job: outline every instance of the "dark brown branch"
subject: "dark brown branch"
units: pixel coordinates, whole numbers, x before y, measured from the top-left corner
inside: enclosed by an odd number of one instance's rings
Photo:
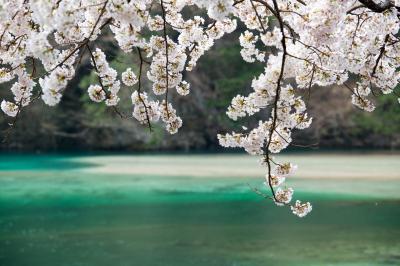
[[[296,147],[307,148],[316,148],[318,145],[318,143],[308,144],[302,144],[292,143],[289,141],[276,130],[274,130],[276,134],[280,136],[286,143]]]
[[[346,88],[353,94],[357,96],[356,97],[365,104],[366,104],[366,102],[363,97],[359,94],[358,89],[353,90],[348,84],[344,82],[343,84],[345,87]]]
[[[266,34],[266,30],[264,26],[260,15],[257,10],[255,5],[254,4],[252,0],[250,0],[250,2],[258,20],[264,34]]]
[[[361,8],[365,8],[365,5],[361,4],[362,5],[358,5],[350,9],[346,12],[346,14],[350,14],[354,15],[352,12],[356,10]]]
[[[23,101],[27,99],[22,96],[19,102],[17,103],[18,109],[16,116],[13,118],[12,123],[11,121],[8,125],[10,126],[5,130],[4,131],[5,133],[3,138],[2,143],[6,143],[8,141],[11,134],[16,125],[19,116],[22,111],[23,107]],[[35,59],[33,58],[31,58],[32,66],[32,70],[30,74],[30,77],[33,78],[36,73],[36,68]],[[35,102],[42,94],[42,92],[40,91],[37,96],[34,97],[31,101],[31,102]]]
[[[161,0],[161,4],[163,23],[163,35],[165,44],[166,62],[165,66],[166,84],[165,100],[166,104],[166,109],[167,117],[169,120],[170,113],[169,115],[168,102],[169,82],[169,72],[168,67],[169,67],[168,48],[167,31],[166,27],[167,27],[166,15],[166,11],[164,6],[164,2],[165,1]]]
[[[93,63],[93,67],[94,67],[96,71],[98,76],[98,80],[102,89],[106,96],[106,99],[108,99],[111,97],[111,93],[107,91],[102,81],[102,78],[101,78],[99,69],[96,62],[95,57],[88,43],[86,46],[86,47],[89,52],[91,59]],[[116,106],[112,106],[112,109],[122,118],[127,118],[127,116],[120,112]]]
[[[88,43],[86,46],[86,47],[89,52],[93,66],[97,72],[98,80],[102,89],[105,94],[107,99],[110,97],[109,94],[109,93],[105,88],[104,83],[103,85],[102,78],[100,76],[100,72],[96,62],[94,54],[91,49]]]
[[[106,10],[106,6],[107,6],[109,0],[106,0],[103,5],[99,15],[88,37],[86,38],[66,56],[63,60],[49,71],[47,72],[51,72],[53,71],[57,68],[61,66],[78,51],[83,47],[87,47],[90,41],[90,39],[93,35],[95,31],[95,30],[100,22],[102,17],[104,14]],[[109,18],[101,27],[100,25],[100,29],[104,28],[105,26],[111,22],[111,21]]]
[[[364,6],[372,11],[377,13],[381,13],[393,7],[395,7],[393,3],[389,0],[383,1],[385,2],[378,3],[373,0],[360,0],[358,1],[364,5]]]
[[[138,52],[140,61],[139,75],[138,78],[138,95],[139,99],[142,103],[145,109],[146,118],[147,122],[150,132],[152,132],[152,128],[150,120],[148,113],[147,107],[141,95],[141,86],[142,72],[144,59],[143,58],[142,53],[139,47],[137,47]]]
[[[273,199],[273,198],[265,194],[258,189],[254,187],[252,187],[248,182],[247,184],[252,191],[266,199]]]
[[[1,43],[4,36],[6,32],[11,24],[11,22],[9,22],[5,27],[3,32],[2,33],[0,37],[0,46],[1,48]],[[20,11],[19,9],[17,12],[16,10],[16,13],[12,16],[11,20],[14,20],[17,15]]]
[[[278,13],[281,11],[277,8],[274,8],[265,1],[263,0],[252,0],[252,1],[260,3],[265,6],[265,8],[271,12],[277,19],[278,17]],[[279,18],[280,18],[279,24],[281,24],[285,27],[284,28],[286,27],[290,33],[290,34],[293,38],[293,42],[294,44],[297,39],[296,37],[296,33],[292,27],[281,18],[280,14],[279,14]]]
[[[276,130],[278,113],[278,103],[280,98],[281,84],[283,78],[287,53],[285,33],[284,30],[284,24],[281,17],[276,0],[273,0],[274,9],[276,10],[276,17],[278,20],[280,29],[282,36],[281,42],[283,50],[280,73],[276,85],[275,97],[273,105],[274,110],[273,113],[273,119],[269,134],[268,144],[265,147],[266,161],[268,168],[268,181],[273,197],[276,202],[280,202],[276,197],[276,195],[272,183],[272,178],[270,158],[270,154],[269,150],[272,140],[272,136],[274,131]]]
[[[371,78],[372,76],[373,78],[376,73],[376,71],[380,61],[382,58],[384,54],[386,45],[389,39],[389,34],[388,34],[385,36],[384,43],[380,49],[379,54],[377,58],[371,74]]]
[[[8,123],[9,127],[5,130],[4,131],[5,133],[3,138],[2,143],[7,143],[12,132],[15,127],[16,124],[18,120],[19,115],[20,115],[22,107],[22,101],[24,100],[23,96],[20,101],[17,104],[18,109],[17,113],[13,119],[12,122]]]
[[[312,70],[311,76],[308,88],[308,93],[307,100],[309,101],[311,97],[311,90],[314,77],[316,66],[315,68],[315,64],[314,63]]]
[[[297,2],[305,6],[306,6],[306,3],[304,1],[300,0],[296,0]]]

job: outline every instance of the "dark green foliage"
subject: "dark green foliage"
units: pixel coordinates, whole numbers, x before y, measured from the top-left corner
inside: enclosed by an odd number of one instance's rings
[[[375,111],[371,113],[361,112],[356,112],[354,119],[356,125],[355,132],[360,133],[366,132],[378,134],[387,137],[400,133],[400,105],[395,95],[385,95],[377,98],[376,103],[377,107]]]
[[[225,113],[233,97],[238,94],[247,95],[251,90],[251,80],[263,72],[264,64],[251,64],[244,62],[240,55],[237,32],[216,43],[212,50],[202,57],[193,72],[185,74],[185,79],[191,83],[191,94],[185,97],[180,96],[171,90],[170,98],[184,122],[180,133],[172,136],[166,133],[161,124],[154,124],[152,133],[144,126],[139,124],[133,119],[124,119],[118,116],[115,111],[102,104],[92,103],[87,95],[88,85],[98,83],[97,77],[92,71],[88,60],[78,69],[78,75],[69,85],[63,97],[61,104],[55,107],[45,106],[40,100],[27,108],[21,115],[8,142],[1,144],[1,149],[47,150],[77,150],[81,149],[102,150],[114,150],[185,149],[219,149],[216,134],[240,130],[242,125],[254,126],[261,118],[265,119],[269,114],[268,110],[262,111],[258,116],[243,119],[239,122],[229,120]],[[347,91],[340,88],[313,88],[312,100],[308,103],[310,114],[316,119],[310,129],[296,133],[296,142],[305,144],[318,142],[320,147],[336,147],[393,148],[400,147],[400,106],[395,95],[386,95],[376,99],[377,109],[372,113],[366,113],[351,106],[350,98]],[[103,42],[99,44],[106,52],[112,66],[120,73],[130,66],[138,74],[137,54],[133,53],[128,55],[121,52],[111,44]],[[120,93],[121,101],[118,109],[127,116],[131,115],[132,109],[130,95],[135,88],[122,87]],[[10,84],[2,84],[0,92],[0,99],[11,99]],[[1,129],[6,129],[11,120],[2,114],[0,118]],[[144,74],[143,91],[150,91],[151,87]]]

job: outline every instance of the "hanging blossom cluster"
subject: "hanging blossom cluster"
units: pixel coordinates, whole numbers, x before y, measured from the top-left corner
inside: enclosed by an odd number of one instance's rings
[[[201,56],[214,45],[215,41],[225,34],[233,32],[239,22],[246,29],[240,34],[241,55],[246,62],[265,64],[265,71],[251,81],[252,92],[248,95],[235,95],[226,113],[231,119],[236,120],[259,113],[266,114],[266,118],[250,129],[217,136],[223,147],[240,147],[250,154],[261,156],[261,164],[267,167],[265,186],[272,192],[269,197],[279,206],[288,206],[295,215],[303,217],[312,210],[310,203],[292,202],[294,191],[284,185],[284,180],[295,172],[296,166],[289,162],[276,162],[273,156],[292,145],[292,131],[308,128],[313,120],[307,114],[305,101],[300,97],[316,86],[340,85],[352,93],[351,102],[360,109],[370,112],[374,110],[373,96],[393,93],[400,76],[397,70],[400,66],[399,9],[400,1],[364,0],[354,1],[340,0],[63,0],[0,0],[0,83],[10,83],[13,98],[1,101],[1,108],[6,115],[14,118],[13,125],[21,111],[39,97],[48,105],[53,106],[60,102],[69,82],[75,75],[84,55],[89,55],[90,62],[97,77],[97,83],[89,86],[86,91],[92,101],[108,106],[121,115],[118,108],[120,90],[125,87],[132,88],[132,117],[151,129],[151,124],[160,121],[171,135],[177,133],[184,123],[171,102],[169,91],[174,90],[181,96],[190,94],[190,84],[184,80],[184,72],[192,70]],[[104,32],[111,32],[117,45],[124,53],[136,55],[140,64],[119,73],[110,66],[97,41]],[[142,84],[145,78],[152,84],[151,91],[144,91]]]

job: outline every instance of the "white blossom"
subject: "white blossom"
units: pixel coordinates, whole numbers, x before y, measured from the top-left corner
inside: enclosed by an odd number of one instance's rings
[[[105,100],[106,96],[105,92],[104,91],[100,85],[90,85],[88,89],[88,93],[91,100],[95,102],[101,102]]]
[[[296,200],[295,205],[291,207],[292,212],[299,217],[303,217],[307,215],[307,214],[311,212],[312,208],[311,204],[309,202],[303,203],[302,203],[298,200]]]
[[[237,28],[238,23],[243,26],[240,30],[239,40],[242,58],[248,63],[264,64],[264,71],[252,79],[250,88],[237,88],[242,92],[250,89],[249,93],[234,96],[226,112],[229,118],[236,120],[261,113],[262,120],[242,131],[217,135],[220,145],[227,147],[242,148],[249,154],[263,156],[263,164],[269,168],[266,183],[277,187],[276,198],[277,204],[288,203],[294,192],[290,189],[282,190],[279,186],[296,168],[290,163],[279,164],[272,169],[270,158],[271,154],[280,152],[292,144],[293,131],[308,128],[312,121],[300,91],[309,90],[314,86],[326,86],[335,85],[352,91],[351,102],[360,109],[370,112],[376,109],[369,94],[392,94],[400,79],[400,49],[398,9],[398,1],[391,2],[383,12],[366,6],[358,6],[357,1],[334,0],[299,1],[295,0],[270,1],[198,0],[158,1],[144,0],[129,1],[119,0],[108,1],[96,0],[66,1],[0,1],[0,32],[2,32],[0,46],[0,83],[10,83],[11,99],[1,101],[1,108],[8,116],[15,116],[32,102],[33,95],[39,95],[47,105],[54,106],[60,102],[69,82],[76,76],[75,70],[86,53],[99,84],[89,86],[88,91],[91,100],[118,109],[121,82],[128,87],[136,86],[137,91],[132,94],[132,115],[139,123],[147,125],[160,121],[169,133],[174,134],[184,125],[178,110],[172,104],[170,91],[174,90],[182,97],[190,93],[190,84],[183,80],[185,72],[193,70],[202,56],[215,45],[216,41]],[[121,73],[112,67],[104,52],[98,46],[98,40],[106,28],[110,29],[118,47],[125,53],[136,57],[140,69],[134,73],[130,67]],[[311,205],[296,203],[292,210],[297,216],[303,216],[311,210]],[[43,66],[45,75],[39,75],[33,70],[37,64]],[[194,11],[192,15],[182,12],[189,6]],[[150,83],[151,90],[142,86],[144,79]]]
[[[185,81],[182,81],[176,88],[178,93],[183,96],[188,95],[190,91],[190,84]]]
[[[268,187],[270,182],[271,184],[272,187],[277,187],[284,183],[286,178],[282,176],[275,175],[271,175],[270,178],[268,174],[266,176],[266,182],[265,180],[264,184],[267,188]]]
[[[282,189],[283,188],[279,188],[275,191],[275,195],[276,199],[275,201],[276,205],[281,206],[282,206],[285,204],[289,204],[292,199],[293,193],[294,192],[292,188]]]
[[[17,115],[19,109],[18,105],[14,104],[14,103],[3,100],[1,103],[1,108],[3,112],[9,116],[14,117]]]
[[[127,68],[125,72],[122,73],[122,82],[127,86],[131,86],[135,85],[138,81],[138,80],[135,74],[131,69],[132,68]]]

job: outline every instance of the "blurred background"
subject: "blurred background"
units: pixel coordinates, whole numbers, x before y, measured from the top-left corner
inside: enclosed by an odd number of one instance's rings
[[[38,101],[23,111],[7,141],[0,144],[0,266],[95,266],[123,265],[154,266],[259,266],[263,265],[296,266],[337,266],[400,265],[400,153],[400,114],[397,99],[392,95],[376,98],[377,108],[373,113],[362,112],[351,105],[349,90],[339,86],[324,88],[314,87],[311,92],[300,92],[308,101],[309,114],[315,119],[310,128],[295,134],[297,144],[319,144],[312,149],[292,149],[277,156],[276,161],[289,161],[299,165],[299,172],[287,179],[287,185],[295,189],[294,198],[313,203],[313,213],[302,219],[295,217],[288,208],[280,208],[253,192],[254,187],[268,194],[263,184],[266,169],[257,164],[258,158],[218,147],[216,134],[240,129],[239,124],[229,120],[224,113],[233,96],[250,92],[251,79],[263,71],[263,65],[245,63],[241,60],[237,32],[218,41],[212,50],[204,55],[195,70],[184,77],[191,83],[191,94],[184,98],[175,94],[171,98],[184,123],[178,134],[172,136],[156,124],[152,133],[132,119],[121,119],[113,110],[89,101],[86,88],[97,81],[87,60],[80,66],[77,77],[71,82],[58,106],[49,107]],[[136,55],[121,54],[107,33],[98,43],[110,58],[113,67],[120,72],[128,67],[137,70],[138,66]],[[124,87],[121,91],[121,111],[127,114],[131,112],[130,90]],[[244,121],[250,127],[269,114],[265,113]],[[0,98],[10,99],[9,84],[1,86]],[[8,129],[9,119],[0,114],[0,130]],[[150,91],[150,84],[145,84],[146,90]]]
[[[0,144],[2,150],[38,151],[95,150],[141,151],[154,150],[219,150],[216,134],[240,129],[242,123],[235,123],[227,118],[225,113],[233,97],[238,94],[247,95],[250,91],[251,80],[263,72],[263,64],[248,64],[241,59],[238,38],[240,30],[217,41],[214,47],[200,59],[199,63],[193,72],[186,73],[185,77],[191,84],[191,93],[186,98],[173,93],[171,98],[179,113],[184,119],[184,125],[178,134],[171,136],[162,128],[155,125],[155,132],[149,134],[148,130],[132,119],[121,119],[111,108],[107,109],[104,104],[92,103],[87,95],[88,84],[97,84],[97,79],[92,72],[88,57],[79,67],[78,74],[65,91],[61,104],[55,107],[48,107],[40,100],[22,112],[17,125],[7,143]],[[343,86],[334,87],[314,87],[308,96],[308,91],[300,92],[308,103],[309,114],[314,118],[312,127],[297,134],[297,139],[301,139],[304,143],[318,143],[320,148],[367,148],[394,149],[400,147],[400,114],[396,96],[392,94],[375,99],[377,109],[372,113],[363,112],[352,105],[349,90]],[[105,51],[113,67],[120,73],[130,66],[137,74],[139,65],[136,54],[126,55],[115,46],[110,35],[106,35],[96,44]],[[121,111],[127,114],[131,114],[130,89],[126,87],[121,90]],[[10,84],[6,84],[1,87],[0,98],[11,99]],[[260,116],[244,121],[251,127],[261,118],[267,118],[269,114],[265,112],[264,117]],[[6,129],[10,121],[2,114],[0,118],[1,130]],[[151,91],[151,84],[147,83],[144,90]]]

